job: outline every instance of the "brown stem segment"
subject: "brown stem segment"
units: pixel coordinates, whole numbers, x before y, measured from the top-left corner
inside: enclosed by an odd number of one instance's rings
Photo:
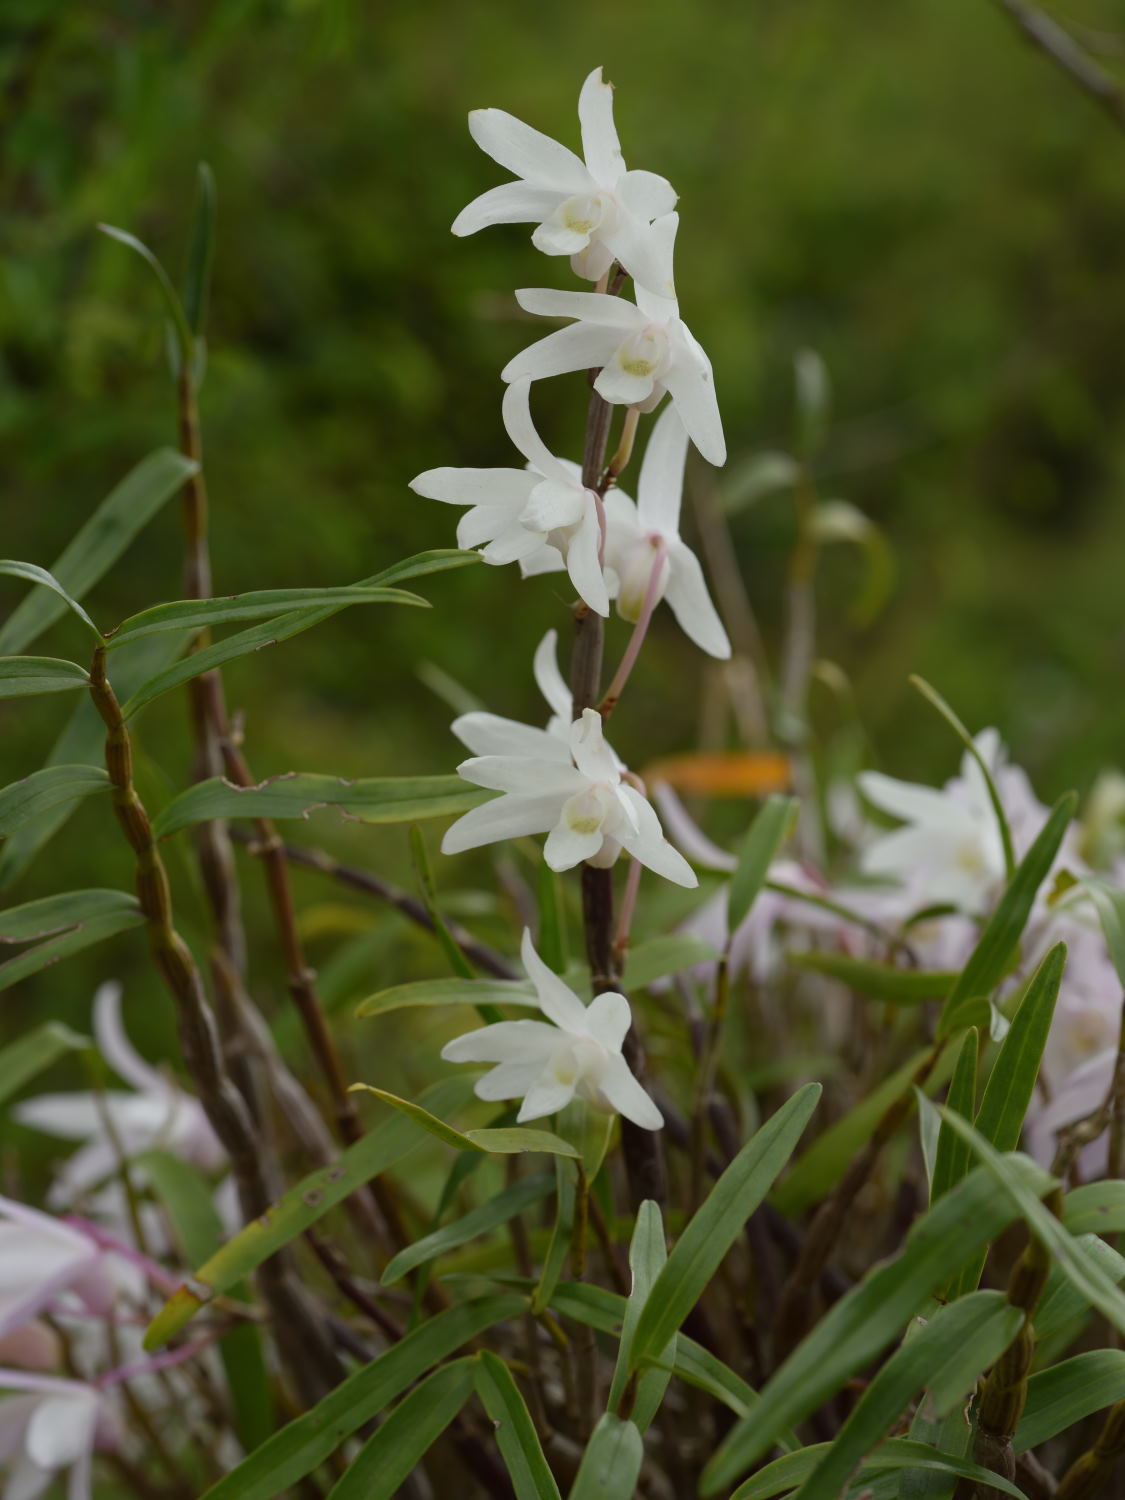
[[[90,670],[91,698],[106,727],[105,757],[115,815],[135,858],[137,898],[144,917],[154,964],[173,1000],[184,1061],[209,1122],[230,1158],[246,1223],[262,1215],[269,1206],[270,1193],[253,1122],[244,1099],[225,1071],[215,1023],[199,971],[187,946],[174,926],[169,884],[146,811],[134,786],[131,743],[116,696],[106,675],[105,647],[97,648]],[[274,1259],[263,1266],[258,1280],[271,1311],[279,1343],[305,1401],[314,1401],[342,1378],[342,1369],[304,1292],[289,1276],[283,1262]]]
[[[1110,1408],[1100,1433],[1093,1447],[1079,1457],[1063,1476],[1056,1491],[1056,1500],[1092,1500],[1115,1493],[1108,1488],[1113,1469],[1125,1450],[1125,1400]]]

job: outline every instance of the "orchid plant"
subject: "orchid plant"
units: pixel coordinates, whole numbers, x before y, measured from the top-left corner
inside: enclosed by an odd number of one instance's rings
[[[0,884],[13,886],[82,799],[99,797],[136,865],[133,890],[94,887],[16,902],[0,914],[0,941],[24,945],[0,976],[45,997],[67,982],[61,959],[90,948],[107,962],[143,937],[179,1036],[179,1053],[149,1060],[131,1040],[119,984],[99,986],[89,1041],[52,1021],[0,1049],[0,1099],[51,1175],[11,1154],[0,1204],[0,1466],[3,1500],[31,1500],[61,1481],[70,1500],[99,1496],[422,1500],[444,1488],[493,1500],[903,1497],[1108,1496],[1125,1442],[1125,1265],[1112,1242],[1125,1228],[1125,845],[1121,781],[1104,781],[1080,818],[1072,795],[1045,807],[992,728],[972,736],[933,687],[920,683],[962,765],[941,788],[865,768],[838,774],[831,739],[810,710],[812,685],[841,675],[815,656],[818,551],[837,541],[883,546],[862,511],[817,492],[817,446],[828,422],[827,375],[814,355],[798,357],[796,449],[753,466],[752,492],[790,494],[797,531],[775,673],[735,566],[724,506],[707,506],[728,452],[710,359],[681,317],[673,259],[680,219],[666,178],[624,165],[610,85],[596,68],[578,95],[582,156],[498,108],[470,114],[471,138],[515,179],[486,189],[454,218],[453,234],[530,223],[532,247],[595,287],[517,290],[524,314],[560,322],[511,357],[495,383],[500,421],[523,467],[431,467],[409,482],[418,497],[462,508],[456,541],[343,585],[222,595],[213,589],[199,415],[215,192],[205,168],[183,289],[131,233],[105,231],[144,260],[164,299],[180,444],[144,459],[53,566],[2,561],[0,576],[33,587],[0,630],[0,696],[79,692],[85,701],[40,769],[0,792]],[[348,779],[286,768],[260,782],[248,763],[255,732],[227,710],[222,667],[355,606],[421,606],[409,584],[482,561],[494,566],[498,613],[519,630],[516,588],[574,590],[557,627],[528,649],[546,723],[523,724],[454,685],[453,735],[471,754],[447,774]],[[635,769],[610,745],[667,722],[633,669],[667,618],[687,637],[724,751],[686,756],[653,744]],[[103,629],[83,601],[152,514],[178,494],[185,527],[184,595]],[[290,865],[306,865],[356,898],[381,903],[429,944],[404,972],[364,933],[343,939],[322,984],[309,960]],[[358,823],[410,825],[418,892],[277,831],[326,805]],[[155,809],[133,773],[144,708],[180,688],[190,697],[192,781]],[[585,431],[565,457],[550,451],[532,412],[568,374],[590,388]],[[240,889],[254,862],[263,865],[277,965],[246,941]],[[759,801],[736,842],[701,794],[718,787]],[[89,649],[81,661],[23,654],[56,623]],[[85,1066],[84,1086],[25,1093],[39,1072]],[[433,870],[421,824],[442,821],[441,853],[472,858]],[[694,541],[715,567],[717,609]],[[665,669],[663,693],[690,695]]]

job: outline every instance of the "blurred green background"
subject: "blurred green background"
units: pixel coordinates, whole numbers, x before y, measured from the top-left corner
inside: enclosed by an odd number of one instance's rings
[[[949,775],[958,757],[947,730],[906,684],[911,671],[933,680],[974,728],[997,723],[1046,798],[1123,759],[1122,634],[1125,141],[985,0],[624,0],[530,6],[523,0],[379,6],[328,0],[93,5],[9,0],[0,19],[3,275],[0,285],[0,424],[5,554],[48,564],[96,502],[137,459],[175,434],[157,296],[138,260],[94,232],[99,219],[139,232],[178,272],[190,223],[196,162],[210,161],[219,185],[219,231],[203,411],[218,590],[351,582],[411,552],[452,543],[456,512],[412,496],[406,482],[427,466],[511,462],[499,415],[500,366],[533,335],[510,299],[514,286],[569,283],[565,263],[540,258],[520,225],[457,242],[447,228],[465,202],[506,175],[474,147],[464,126],[468,108],[495,104],[576,146],[575,98],[584,75],[600,62],[617,87],[617,118],[628,163],[665,173],[682,194],[677,280],[686,319],[712,356],[735,470],[753,452],[789,442],[792,356],[804,345],[819,349],[834,379],[835,422],[819,466],[823,494],[851,499],[883,527],[898,558],[895,594],[870,628],[851,622],[859,562],[839,548],[825,562],[821,650],[852,677],[863,722],[886,769],[922,780]],[[364,775],[448,770],[459,756],[446,706],[418,677],[419,664],[434,663],[497,711],[538,718],[529,657],[544,628],[567,625],[560,584],[480,567],[423,581],[434,611],[356,611],[227,671],[228,699],[246,714],[248,756],[259,776],[296,768]],[[614,738],[629,761],[690,747],[696,736],[700,659],[663,613]],[[784,498],[767,499],[732,520],[738,558],[769,649],[776,649],[792,520]],[[84,808],[12,896],[25,899],[68,884],[128,884],[129,872],[104,809]],[[179,593],[178,519],[170,505],[88,602],[105,622]],[[58,697],[0,707],[2,782],[34,770],[71,706]],[[42,1004],[79,1023],[109,959],[96,953],[25,986],[12,1020]],[[144,719],[145,774],[155,797],[184,778],[183,703],[166,699]],[[409,881],[405,831],[337,828],[322,816],[308,836]],[[585,395],[579,380],[536,389],[536,414],[557,452],[578,457]],[[1120,0],[1077,0],[1066,19],[1099,45],[1125,47]],[[298,888],[326,940],[366,920],[329,909],[346,898],[304,876]],[[143,981],[139,941],[117,940],[111,967]],[[64,655],[80,648],[61,626],[38,649]],[[22,595],[5,579],[0,614]],[[387,942],[418,944],[396,926]]]

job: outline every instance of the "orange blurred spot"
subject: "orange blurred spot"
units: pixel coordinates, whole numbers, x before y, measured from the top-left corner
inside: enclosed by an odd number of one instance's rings
[[[750,797],[788,790],[791,785],[791,767],[787,756],[777,752],[763,751],[685,754],[662,759],[648,765],[642,773],[646,785],[663,780],[679,792],[717,797]]]

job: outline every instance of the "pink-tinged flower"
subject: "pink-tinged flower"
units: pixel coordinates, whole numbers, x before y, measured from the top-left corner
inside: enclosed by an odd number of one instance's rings
[[[506,753],[487,754],[462,762],[457,771],[467,781],[505,794],[462,815],[446,832],[441,851],[452,854],[508,838],[547,833],[544,856],[549,867],[560,872],[583,862],[612,866],[623,847],[642,864],[678,884],[694,888],[698,880],[686,861],[664,838],[657,815],[643,795],[624,779],[620,762],[603,737],[601,716],[590,708],[570,728],[569,745],[550,733],[515,724],[506,741]]]
[[[115,1268],[115,1257],[82,1229],[7,1198],[0,1198],[0,1336],[8,1335],[44,1311],[57,1308],[61,1299],[97,1317],[109,1313],[123,1284],[133,1285],[136,1280],[125,1263]]]
[[[0,1389],[19,1393],[0,1398],[0,1464],[8,1470],[3,1500],[34,1500],[61,1474],[69,1470],[66,1500],[90,1500],[92,1493],[92,1464],[95,1448],[112,1448],[118,1440],[117,1426],[103,1394],[88,1384],[8,1368],[0,1370]]]
[[[614,991],[599,995],[587,1006],[540,959],[525,928],[520,952],[546,1021],[521,1020],[491,1024],[456,1039],[443,1047],[442,1058],[454,1062],[485,1062],[497,1065],[474,1086],[478,1097],[491,1101],[523,1097],[517,1120],[525,1122],[558,1112],[578,1096],[603,1112],[617,1112],[642,1128],[653,1130],[663,1127],[661,1113],[631,1072],[620,1050],[632,1020],[627,997]]]
[[[610,294],[527,288],[516,293],[520,307],[534,314],[575,319],[573,325],[553,332],[521,352],[501,371],[504,381],[535,380],[584,369],[599,369],[593,388],[608,402],[652,411],[668,391],[691,439],[708,462],[721,466],[726,460],[726,447],[709,358],[680,317],[677,300],[653,295],[638,283],[635,304]],[[674,214],[653,226],[669,258],[678,220]]]
[[[730,658],[730,643],[707,589],[699,561],[678,535],[688,435],[675,406],[669,406],[656,422],[644,454],[635,503],[617,489],[609,490],[605,502],[607,522],[606,563],[617,579],[611,590],[621,617],[634,622],[639,618],[652,582],[653,568],[659,569],[655,597],[666,601],[686,635],[705,652],[719,659]]]
[[[1104,1102],[1113,1083],[1117,1053],[1116,1042],[1113,1047],[1087,1059],[1064,1078],[1049,1102],[1031,1106],[1025,1124],[1027,1147],[1031,1155],[1044,1166],[1050,1167],[1057,1149],[1059,1132],[1096,1112]],[[1109,1146],[1106,1132],[1099,1139],[1083,1147],[1078,1158],[1079,1168],[1084,1178],[1095,1178],[1105,1175]]]
[[[518,179],[485,192],[460,212],[451,229],[455,235],[468,235],[488,226],[504,223],[536,223],[532,239],[537,248],[548,255],[569,255],[576,274],[597,281],[617,259],[636,281],[667,297],[673,294],[670,269],[652,243],[650,223],[672,211],[677,197],[667,180],[646,170],[626,171],[613,116],[613,87],[603,81],[600,67],[589,74],[581,91],[578,108],[585,161],[557,142],[499,109],[478,109],[469,114],[469,129],[478,146]]]
[[[423,472],[411,481],[411,488],[423,497],[469,508],[458,524],[457,544],[464,549],[480,548],[482,557],[491,564],[530,563],[532,572],[550,569],[541,556],[546,548],[557,554],[581,598],[599,614],[608,615],[609,599],[600,559],[601,535],[596,494],[582,485],[580,469],[554,457],[536,432],[530,413],[528,380],[511,383],[504,396],[502,414],[509,437],[528,462],[527,469],[444,467]]]
[[[103,1058],[134,1090],[43,1094],[21,1101],[11,1112],[22,1124],[63,1139],[85,1142],[62,1166],[47,1198],[51,1207],[66,1206],[111,1175],[119,1167],[119,1149],[129,1158],[147,1149],[161,1148],[204,1170],[215,1170],[225,1162],[225,1155],[198,1101],[143,1059],[129,1041],[121,1020],[121,986],[110,982],[99,987],[94,999],[94,1033]]]

